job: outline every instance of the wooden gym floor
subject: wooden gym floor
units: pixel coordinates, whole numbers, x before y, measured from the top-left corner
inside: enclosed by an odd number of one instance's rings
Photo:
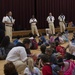
[[[5,62],[5,60],[0,60],[0,75],[4,75],[3,70]],[[40,46],[37,50],[32,50],[30,51],[34,54],[39,54],[40,52],[40,48],[39,50]],[[64,43],[66,44],[62,44],[62,46],[66,47],[68,44],[69,43]],[[70,40],[72,37],[72,33],[70,33],[69,36]],[[38,38],[36,38],[37,40],[38,42]],[[20,39],[23,40],[23,38]],[[47,38],[47,37],[46,36],[46,38]]]

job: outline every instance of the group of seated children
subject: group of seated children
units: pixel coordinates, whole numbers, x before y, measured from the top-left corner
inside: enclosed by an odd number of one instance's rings
[[[44,34],[43,34],[40,36],[38,45],[45,44],[46,46],[50,46],[48,45],[54,42],[55,41],[59,41],[62,45],[64,42],[68,42],[69,40],[68,36],[69,36],[68,30],[66,28],[65,32],[61,33],[57,33],[56,38],[54,35],[50,34],[49,35],[49,39],[46,39]]]
[[[72,49],[72,47],[70,47],[71,46],[70,43],[71,41],[71,43],[74,47],[75,43],[75,35],[73,32],[73,39],[70,41],[69,44],[69,51],[71,50],[71,51],[70,53],[67,53],[66,49],[68,48],[66,46],[66,48],[60,45],[62,44],[60,43],[65,43],[65,41],[68,42],[69,40],[68,36],[68,32],[66,29],[64,33],[58,33],[56,36],[55,38],[55,36],[50,34],[49,36],[49,40],[46,40],[44,35],[41,36],[38,44],[35,38],[31,33],[29,38],[26,38],[22,41],[24,42],[18,41],[14,44],[12,43],[10,43],[8,36],[4,37],[8,39],[3,39],[1,43],[0,48],[4,48],[5,52],[5,55],[6,53],[4,60],[6,57],[6,64],[4,66],[4,74],[7,75],[75,75],[75,64],[73,60],[71,60],[75,58],[74,52],[74,48],[73,50],[70,49]],[[41,53],[37,55],[31,53],[30,48],[33,49],[38,49],[38,45],[40,45],[40,49]],[[2,49],[0,51],[1,51],[0,53],[4,54],[2,53],[4,53]],[[0,56],[0,59],[4,58]],[[20,40],[20,39],[21,38],[17,39]],[[62,37],[63,39],[63,40],[61,39]],[[63,38],[65,37],[66,39]],[[48,49],[47,47],[48,45]],[[11,70],[13,71],[10,71]]]
[[[5,65],[4,67],[4,71],[5,75],[7,75],[6,72],[7,72],[11,73],[7,70],[6,71],[7,67],[6,69],[7,66],[6,65],[10,66],[9,65],[9,64],[13,65],[14,64],[16,69],[14,74],[11,74],[12,75],[17,75],[19,73],[19,74],[22,73],[22,75],[74,75],[75,73],[75,64],[73,60],[69,60],[73,58],[72,57],[71,58],[69,53],[66,53],[66,49],[64,47],[60,46],[60,45],[57,41],[56,43],[52,43],[48,49],[46,46],[47,45],[42,44],[40,48],[41,52],[41,54],[40,54],[36,57],[36,61],[35,62],[33,56],[28,56],[28,59],[25,55],[26,58],[25,59],[22,57],[21,57],[22,61],[21,63],[20,60],[15,61],[12,57],[13,57],[13,52],[14,52],[16,51],[12,51],[17,48],[19,49],[20,47],[22,50],[21,46],[16,47],[11,50],[8,54],[7,58],[5,59],[8,61]],[[24,65],[26,64],[22,64],[26,62],[28,64]],[[16,56],[18,53],[20,52],[16,52]],[[22,52],[22,55],[21,56],[24,54]],[[8,55],[12,54],[11,55],[11,56]],[[10,72],[12,73],[14,71]],[[10,68],[12,67],[11,65]],[[10,61],[11,59],[11,63]],[[16,72],[17,74],[15,74]],[[21,72],[22,71],[24,72]]]

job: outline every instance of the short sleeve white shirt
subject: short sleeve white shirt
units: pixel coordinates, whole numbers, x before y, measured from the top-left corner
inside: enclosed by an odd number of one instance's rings
[[[11,49],[7,56],[6,60],[8,61],[12,61],[13,62],[19,60],[23,61],[23,62],[27,59],[27,55],[26,51],[24,47],[18,46],[19,47],[15,47]]]
[[[55,19],[54,16],[48,16],[47,19],[48,24],[49,23],[54,22]],[[51,17],[52,20],[50,20]]]
[[[14,19],[10,16],[11,17],[6,16],[5,21],[9,23],[14,23],[15,21],[15,19]],[[12,24],[6,24],[8,23],[4,24],[7,25],[12,26]]]
[[[10,23],[12,23],[14,22],[14,19],[10,16],[9,18],[7,15],[5,20]],[[11,20],[10,21],[10,19],[11,19]],[[11,22],[11,21],[12,21],[13,22]]]
[[[38,23],[37,22],[37,19],[34,18],[34,19],[31,18],[29,22],[29,23],[34,24]]]
[[[58,18],[59,21],[65,21],[65,16],[63,15],[62,17],[61,14]]]

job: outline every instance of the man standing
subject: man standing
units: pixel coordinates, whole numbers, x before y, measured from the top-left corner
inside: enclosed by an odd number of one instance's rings
[[[23,42],[23,47],[22,45],[18,45],[18,46],[11,49],[7,56],[6,61],[8,62],[12,62],[15,66],[18,72],[19,73],[20,73],[25,69],[26,65],[27,56],[26,49],[30,48],[30,40],[28,39],[24,39]],[[24,46],[25,46],[25,47],[24,48]]]
[[[37,21],[37,20],[34,16],[33,14],[32,17],[29,22],[31,25],[32,34],[34,35],[35,33],[33,32],[36,32],[37,36],[39,36],[38,30],[36,25]]]
[[[5,23],[5,27],[6,33],[5,31],[6,36],[9,36],[10,37],[10,41],[12,41],[12,28],[15,21],[15,19],[13,19],[12,14],[12,12],[10,10],[7,15],[5,15],[7,16],[3,18],[2,22]]]
[[[54,16],[52,16],[52,13],[49,13],[49,16],[47,17],[47,21],[49,25],[50,32],[51,34],[55,34],[54,20],[55,20]]]
[[[60,27],[60,32],[64,32],[65,30],[65,17],[62,12],[58,18]]]

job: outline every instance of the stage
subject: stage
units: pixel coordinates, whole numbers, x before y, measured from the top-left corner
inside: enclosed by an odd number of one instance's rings
[[[30,32],[31,34],[31,30],[22,30],[20,31],[13,31],[13,37],[15,37],[19,35],[19,36],[23,37],[24,36],[28,36],[29,34]],[[73,31],[75,30],[75,27],[67,27],[68,31],[72,32]],[[39,34],[44,33],[46,33],[46,30],[44,29],[37,29],[39,30]],[[55,28],[55,32],[60,32],[60,28]]]

